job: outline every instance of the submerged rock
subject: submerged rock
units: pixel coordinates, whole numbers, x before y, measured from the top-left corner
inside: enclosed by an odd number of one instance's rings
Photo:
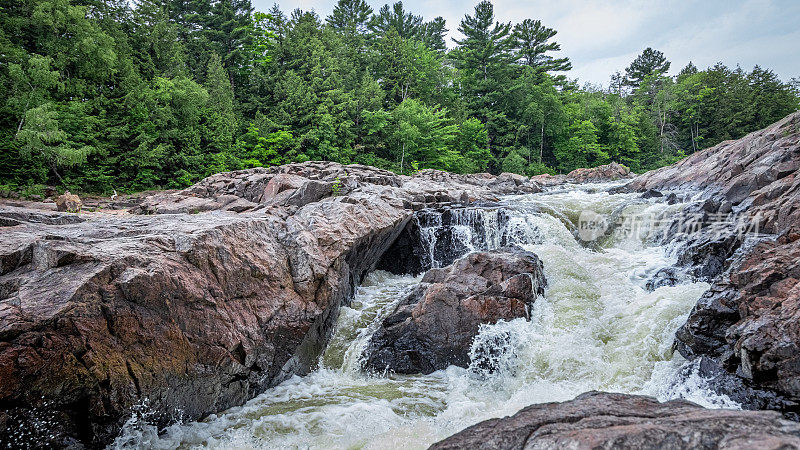
[[[537,296],[543,294],[546,283],[541,262],[535,254],[516,248],[509,247],[495,251],[471,253],[445,268],[428,270],[418,287],[399,303],[394,312],[387,317],[372,337],[364,353],[366,368],[377,371],[388,370],[403,374],[418,373],[427,374],[452,365],[467,367],[470,362],[470,349],[481,324],[492,324],[498,321],[524,317],[529,319],[529,311]]]
[[[627,449],[670,449],[725,448],[749,449],[756,448],[800,448],[800,424],[782,419],[778,413],[766,411],[711,410],[684,400],[673,400],[662,404],[652,397],[596,392],[587,392],[568,402],[538,404],[524,408],[513,416],[481,422],[433,445],[430,449],[538,449],[561,448],[589,449],[602,448]]]

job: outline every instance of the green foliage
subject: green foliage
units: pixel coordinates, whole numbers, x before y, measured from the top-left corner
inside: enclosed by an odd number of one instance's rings
[[[464,157],[460,167],[454,171],[465,173],[470,173],[483,172],[487,171],[492,157],[488,147],[488,134],[484,125],[478,119],[470,118],[458,125],[458,129],[452,146],[454,150]]]
[[[333,185],[332,186],[332,195],[337,197],[340,193],[341,189],[341,179],[337,176],[334,181]]]
[[[88,156],[94,149],[90,146],[81,146],[69,141],[65,132],[59,126],[57,115],[51,103],[46,103],[38,107],[27,110],[25,114],[24,124],[17,134],[17,138],[22,144],[20,148],[20,155],[27,158],[43,160],[47,167],[51,168],[54,174],[60,179],[57,169],[64,167],[71,167],[86,161]]]
[[[382,111],[365,113],[365,120],[369,135],[380,133],[381,140],[387,144],[383,154],[385,158],[395,163],[396,170],[403,174],[409,170],[409,161],[415,161],[427,168],[454,171],[460,171],[464,164],[464,157],[452,146],[458,127],[449,123],[446,110],[429,107],[414,99],[407,99],[389,113]]]
[[[450,51],[445,44],[447,25],[441,16],[427,21],[397,2],[374,11],[365,0],[338,0],[332,14],[323,20],[313,12],[296,10],[287,15],[274,5],[267,13],[254,12],[250,0],[138,0],[132,3],[67,0],[7,1],[0,9],[0,138],[0,184],[14,186],[59,185],[69,189],[109,193],[184,186],[221,171],[315,160],[367,164],[409,174],[429,167],[461,173],[509,171],[529,175],[560,172],[617,160],[639,172],[674,162],[688,154],[769,125],[800,107],[800,81],[783,82],[771,71],[757,66],[750,72],[720,64],[702,71],[690,63],[674,77],[666,76],[671,64],[661,52],[648,48],[622,73],[613,74],[609,88],[580,87],[562,73],[572,68],[568,58],[557,55],[556,31],[532,17],[515,24],[497,22],[491,1],[481,1],[457,26],[463,36]]]
[[[502,171],[520,174],[525,174],[527,167],[527,162],[525,158],[516,150],[512,150],[502,161]]]
[[[282,164],[285,154],[294,146],[294,139],[291,132],[281,130],[263,136],[255,124],[251,123],[248,127],[247,131],[239,142],[238,146],[243,165],[248,168],[273,166]]]

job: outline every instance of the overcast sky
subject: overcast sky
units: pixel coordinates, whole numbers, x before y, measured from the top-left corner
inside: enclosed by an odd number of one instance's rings
[[[739,64],[748,71],[757,64],[775,71],[784,81],[800,75],[800,0],[615,0],[494,0],[495,12],[498,20],[516,23],[528,18],[541,19],[544,24],[559,31],[555,39],[562,45],[562,54],[571,58],[574,68],[567,74],[571,78],[578,78],[582,84],[586,82],[607,84],[611,73],[622,70],[647,46],[661,50],[672,63],[671,72],[676,73],[690,61],[702,69],[721,61],[732,68]],[[407,0],[403,2],[406,10],[422,15],[426,21],[440,15],[446,19],[450,37],[460,37],[457,27],[464,15],[472,12],[477,1],[465,2],[450,0],[427,1]],[[296,8],[315,11],[324,19],[332,10],[336,0],[282,0],[277,2],[286,14]],[[256,10],[267,11],[275,0],[252,0]],[[376,12],[385,1],[367,0]]]

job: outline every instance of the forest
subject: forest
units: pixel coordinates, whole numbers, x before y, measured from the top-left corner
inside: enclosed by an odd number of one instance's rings
[[[282,11],[277,5],[265,12],[256,12],[248,0],[4,0],[0,5],[0,178],[0,185],[15,188],[50,185],[82,192],[103,193],[182,188],[216,172],[313,160],[367,164],[406,174],[429,167],[460,173],[508,171],[523,174],[557,173],[617,161],[638,172],[670,164],[694,152],[767,126],[800,107],[800,80],[781,80],[773,71],[757,66],[748,71],[719,64],[703,69],[690,63],[670,77],[670,62],[665,54],[649,47],[602,86],[583,84],[569,76],[572,63],[561,54],[556,31],[534,17],[517,23],[498,22],[491,1],[480,2],[457,24],[447,24],[440,16],[427,21],[398,2],[375,10],[364,0],[340,0],[330,16],[324,18],[311,11]],[[460,38],[447,42],[448,27],[456,27]]]

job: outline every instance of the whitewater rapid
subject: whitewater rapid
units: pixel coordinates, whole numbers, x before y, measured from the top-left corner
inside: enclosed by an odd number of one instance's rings
[[[535,301],[529,322],[522,319],[483,326],[473,346],[488,345],[496,346],[499,371],[488,375],[478,369],[453,367],[424,376],[370,375],[361,371],[360,354],[379,322],[422,277],[394,275],[378,271],[367,276],[350,305],[342,308],[334,335],[320,362],[320,367],[307,376],[291,378],[245,404],[199,422],[173,425],[160,433],[140,419],[131,420],[112,447],[123,448],[423,448],[481,420],[509,415],[530,404],[568,400],[585,391],[596,390],[652,395],[662,400],[681,397],[708,407],[738,407],[729,398],[712,393],[701,378],[684,370],[686,362],[672,350],[674,335],[709,284],[689,281],[648,291],[644,285],[657,270],[675,264],[677,249],[654,244],[659,225],[634,231],[622,226],[590,246],[577,240],[574,226],[585,211],[607,218],[660,217],[669,219],[686,204],[669,205],[655,200],[642,200],[635,194],[610,194],[595,186],[504,198],[503,207],[465,210],[448,225],[465,251],[515,244],[536,253],[543,262],[548,285],[545,295]],[[429,249],[430,265],[437,266],[434,248],[441,219],[435,217],[420,225],[420,233]]]

